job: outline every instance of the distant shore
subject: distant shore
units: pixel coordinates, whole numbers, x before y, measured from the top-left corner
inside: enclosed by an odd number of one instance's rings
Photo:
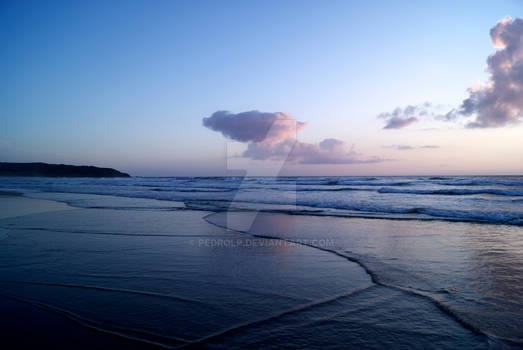
[[[103,168],[92,166],[79,166],[60,164],[34,163],[14,163],[0,162],[0,176],[15,176],[38,177],[109,177],[130,177],[130,175],[111,168]]]

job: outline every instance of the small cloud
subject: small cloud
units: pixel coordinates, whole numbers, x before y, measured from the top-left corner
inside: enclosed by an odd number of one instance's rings
[[[430,117],[435,115],[435,109],[439,106],[433,106],[430,102],[426,102],[418,105],[410,105],[403,108],[399,107],[390,112],[385,112],[378,115],[378,118],[385,119],[386,123],[383,129],[398,129],[406,127],[418,121],[422,118]]]
[[[382,146],[382,148],[385,148],[397,150],[401,151],[419,149],[435,149],[440,148],[440,146],[434,145],[413,146],[407,145],[385,145],[387,146]]]
[[[388,120],[386,126],[385,124],[384,129],[398,129],[403,128],[412,124],[420,120],[416,117],[405,118],[397,117],[393,117]]]
[[[382,146],[382,148],[385,148],[399,150],[412,150],[416,148],[408,145],[388,145],[386,146]]]

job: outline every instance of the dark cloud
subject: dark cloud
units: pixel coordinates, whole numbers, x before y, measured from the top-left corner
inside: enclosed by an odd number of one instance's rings
[[[458,111],[463,116],[475,115],[475,120],[466,125],[470,128],[478,128],[499,127],[520,122],[523,117],[523,18],[518,18],[514,20],[507,16],[498,22],[490,31],[491,42],[498,50],[489,56],[487,60],[487,70],[489,74],[489,80],[485,86],[479,86],[469,89],[469,97],[463,101]]]
[[[386,124],[383,129],[398,129],[403,128],[417,122],[420,118],[428,116],[433,115],[432,106],[429,102],[419,105],[410,105],[404,108],[398,107],[391,112],[386,112],[379,114],[377,118],[386,119]]]
[[[418,121],[419,119],[415,117],[405,118],[397,117],[393,117],[387,121],[387,123],[384,127],[384,129],[399,129],[410,125]]]
[[[285,113],[265,113],[253,111],[234,114],[223,111],[214,112],[210,117],[203,119],[203,125],[215,131],[219,131],[225,136],[231,139],[248,143],[247,148],[241,156],[257,160],[284,160],[304,164],[341,164],[374,163],[385,161],[377,157],[363,158],[355,151],[353,145],[349,147],[345,142],[330,137],[317,144],[296,141],[296,131],[302,129],[307,124],[294,121],[290,115]]]
[[[225,111],[217,111],[209,117],[203,119],[203,125],[212,130],[221,132],[224,136],[237,141],[244,142],[261,142],[272,143],[281,141],[291,137],[295,137],[296,132],[304,127],[306,123],[296,121],[288,114],[279,112],[271,113],[264,113],[257,111],[251,111],[235,114]]]

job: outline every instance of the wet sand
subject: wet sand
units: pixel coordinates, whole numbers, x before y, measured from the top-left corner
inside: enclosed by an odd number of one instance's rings
[[[144,209],[152,203],[134,203],[134,209],[128,206],[108,205],[111,197],[91,196],[74,195],[76,200],[88,200],[92,208],[37,212],[0,220],[0,228],[9,230],[8,237],[0,241],[0,293],[25,303],[2,300],[12,317],[5,318],[6,326],[1,328],[6,338],[15,342],[35,329],[36,338],[62,348],[87,337],[99,348],[133,348],[138,344],[124,338],[132,338],[145,346],[225,348],[262,347],[316,348],[381,347],[400,348],[417,347],[432,348],[481,349],[487,346],[486,339],[463,327],[425,299],[378,285],[362,266],[330,252],[304,245],[229,231],[204,219],[213,213],[162,207]],[[41,205],[40,200],[23,198],[28,209]],[[276,221],[282,231],[290,221]],[[90,332],[97,332],[97,336],[89,337]],[[126,336],[120,338],[106,333]]]
[[[24,197],[17,193],[12,191],[0,191],[0,219],[37,213],[75,209],[65,204],[50,200],[35,199]]]
[[[1,241],[0,274],[2,293],[57,312],[68,311],[68,317],[90,326],[140,339],[146,344],[160,343],[169,347],[188,344],[269,318],[289,310],[348,293],[368,284],[371,280],[360,267],[315,249],[241,236],[205,222],[203,218],[207,212],[104,209],[77,209],[51,212],[43,212],[3,219],[0,226],[11,229],[8,238]],[[49,328],[50,338],[61,342],[61,326]],[[29,209],[31,201],[40,206],[40,200],[22,198]]]
[[[119,336],[97,331],[76,322],[55,311],[47,310],[33,303],[23,302],[14,298],[5,296],[0,298],[0,310],[2,310],[2,317],[0,317],[0,344],[5,348],[13,349],[36,348],[71,349],[115,348],[136,349],[152,348],[141,342],[136,342]],[[31,214],[76,209],[65,204],[54,201],[27,198],[14,191],[0,191],[0,219],[23,216]],[[9,229],[0,229],[0,240],[7,238]]]
[[[37,348],[60,349],[117,349],[121,348],[128,349],[149,349],[154,348],[141,342],[135,342],[120,336],[112,336],[100,331],[96,331],[75,322],[52,311],[46,311],[30,304],[3,297],[0,301],[0,307],[3,316],[0,320],[1,338],[0,343],[4,349],[20,349]]]

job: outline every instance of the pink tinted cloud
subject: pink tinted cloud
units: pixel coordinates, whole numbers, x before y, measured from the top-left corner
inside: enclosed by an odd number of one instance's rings
[[[212,130],[220,132],[226,137],[235,140],[248,143],[247,148],[241,156],[257,160],[284,160],[304,164],[340,164],[373,163],[380,162],[385,160],[376,157],[363,159],[354,150],[354,146],[348,147],[344,141],[328,138],[316,144],[296,141],[296,132],[306,126],[306,123],[294,121],[288,113],[265,113],[253,111],[234,114],[223,111],[214,112],[210,117],[203,119],[203,125]]]
[[[489,75],[488,82],[482,86],[478,81],[468,90],[469,96],[464,100],[459,107],[452,109],[446,113],[438,113],[437,106],[426,103],[422,105],[408,106],[404,108],[397,108],[391,112],[382,113],[378,117],[387,120],[384,129],[397,129],[405,127],[423,118],[428,118],[445,121],[456,121],[464,117],[470,117],[474,119],[466,124],[466,128],[481,128],[500,127],[521,122],[523,118],[523,18],[512,19],[508,16],[498,21],[490,31],[491,41],[494,47],[498,49],[487,58],[487,71]]]
[[[470,128],[477,128],[498,127],[520,122],[523,118],[523,18],[512,19],[509,15],[499,21],[490,31],[490,35],[493,46],[499,49],[487,58],[487,70],[489,74],[489,80],[485,86],[478,86],[469,89],[469,97],[463,101],[457,113],[465,116],[476,115],[475,120],[466,125]]]
[[[226,137],[241,142],[253,142],[276,143],[284,140],[288,138],[295,138],[297,131],[305,127],[306,123],[295,121],[290,114],[280,112],[270,113],[265,113],[257,111],[250,111],[234,114],[227,111],[217,111],[209,117],[203,119],[203,125],[212,130],[220,132]]]
[[[375,163],[385,161],[377,157],[367,158],[361,158],[359,153],[355,152],[353,146],[349,147],[344,141],[328,138],[316,144],[297,141],[292,139],[288,139],[275,144],[259,143],[249,143],[247,150],[243,154],[244,157],[260,160],[280,160],[285,159],[289,161],[304,164],[354,164]]]
[[[474,119],[466,124],[466,128],[483,128],[500,127],[521,122],[523,118],[523,18],[512,19],[508,16],[498,21],[490,31],[491,42],[497,50],[487,57],[487,71],[489,75],[488,82],[482,86],[478,81],[468,90],[469,96],[464,100],[459,107],[452,109],[446,113],[438,113],[437,107],[428,103],[421,105],[408,106],[404,108],[397,108],[391,112],[382,113],[378,117],[387,120],[384,129],[400,129],[412,124],[423,118],[427,118],[452,122],[464,117],[470,117]]]

